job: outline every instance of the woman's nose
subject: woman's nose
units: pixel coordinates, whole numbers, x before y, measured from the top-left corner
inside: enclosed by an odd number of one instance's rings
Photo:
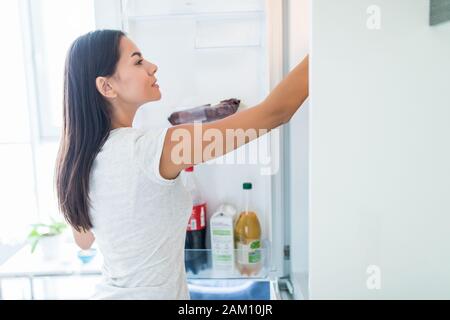
[[[152,76],[157,72],[158,68],[156,65],[152,64],[150,64],[149,71],[149,75]]]

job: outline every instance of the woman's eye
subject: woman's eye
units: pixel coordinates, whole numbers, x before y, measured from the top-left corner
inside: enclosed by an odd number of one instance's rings
[[[143,59],[142,59],[138,61],[137,64],[138,65],[142,65]]]

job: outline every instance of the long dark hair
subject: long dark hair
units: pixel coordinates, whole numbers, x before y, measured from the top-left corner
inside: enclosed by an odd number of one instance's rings
[[[55,170],[56,184],[59,211],[63,213],[65,220],[78,231],[87,231],[93,227],[89,212],[90,205],[89,192],[89,181],[91,168],[96,156],[109,136],[111,128],[111,106],[96,88],[96,78],[100,76],[106,77],[111,76],[115,73],[120,56],[119,46],[121,37],[126,35],[120,30],[97,30],[81,36],[75,40],[68,51],[65,63],[64,80],[63,121],[62,132]]]

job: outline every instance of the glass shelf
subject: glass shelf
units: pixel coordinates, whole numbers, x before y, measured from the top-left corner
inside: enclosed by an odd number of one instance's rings
[[[226,252],[219,252],[212,249],[185,249],[185,266],[188,279],[258,279],[265,278],[269,275],[270,257],[270,247],[268,241],[261,241],[262,247],[254,252],[261,257],[258,264],[242,264],[238,263],[239,257],[243,255],[243,251],[236,249],[230,250]]]

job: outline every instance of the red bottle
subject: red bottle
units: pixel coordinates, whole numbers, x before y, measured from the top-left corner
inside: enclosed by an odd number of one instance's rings
[[[185,244],[185,249],[189,249],[185,253],[185,263],[186,271],[190,271],[195,274],[206,267],[207,263],[206,244],[206,203],[203,199],[197,186],[197,182],[194,173],[193,166],[184,170],[183,181],[185,186],[191,193],[193,201],[193,206],[191,216],[188,223]]]

